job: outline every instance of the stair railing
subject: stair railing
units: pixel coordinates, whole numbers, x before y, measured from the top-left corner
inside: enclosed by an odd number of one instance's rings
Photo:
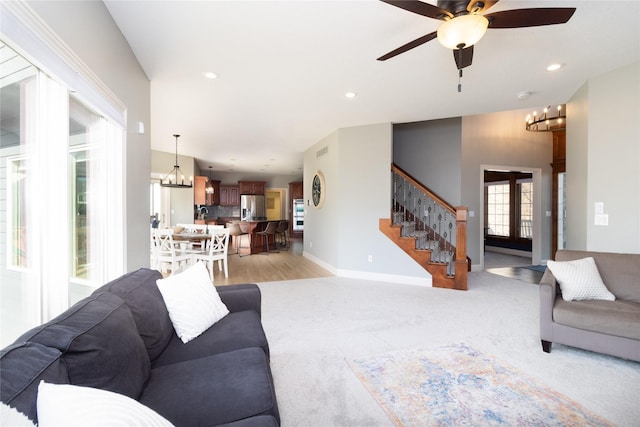
[[[466,229],[467,207],[454,207],[420,183],[396,165],[392,164],[392,224],[402,226],[401,236],[416,238],[416,249],[431,250],[431,262],[447,264],[447,276],[459,276],[464,282],[466,289],[466,279],[468,268],[466,249]]]

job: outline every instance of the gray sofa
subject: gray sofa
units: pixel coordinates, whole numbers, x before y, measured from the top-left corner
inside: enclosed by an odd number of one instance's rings
[[[570,261],[593,256],[601,277],[609,291],[615,295],[615,301],[596,300],[564,301],[561,296],[560,288],[550,270],[546,270],[540,282],[540,335],[543,351],[549,353],[553,342],[632,360],[640,362],[640,254],[624,254],[569,250],[557,251],[556,261]]]
[[[39,380],[57,384],[69,384],[104,389],[128,396],[149,407],[177,426],[233,426],[237,427],[264,426],[275,427],[279,425],[279,415],[269,361],[269,347],[261,322],[261,298],[259,288],[254,284],[217,287],[218,292],[230,313],[195,339],[185,344],[176,335],[161,294],[155,281],[162,277],[159,272],[142,268],[105,285],[51,321],[25,333],[11,345],[0,352],[0,400],[37,422],[36,398]]]

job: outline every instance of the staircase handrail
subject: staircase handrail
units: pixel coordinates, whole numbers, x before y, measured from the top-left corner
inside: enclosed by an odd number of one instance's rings
[[[412,176],[398,166],[392,163],[391,166],[391,171],[394,172],[403,177],[410,182],[445,208],[455,215],[457,209],[447,202],[441,197],[426,187]]]

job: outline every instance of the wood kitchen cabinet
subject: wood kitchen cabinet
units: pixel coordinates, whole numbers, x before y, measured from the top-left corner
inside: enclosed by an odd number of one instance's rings
[[[194,205],[206,205],[206,194],[205,189],[208,178],[204,176],[194,176]]]
[[[194,205],[216,205],[220,204],[220,181],[213,181],[214,190],[214,194],[206,193],[206,186],[209,178],[204,176],[194,176]]]
[[[240,199],[239,194],[240,194],[238,186],[222,185],[220,187],[220,198],[219,196],[221,206],[238,206],[240,203]]]
[[[265,195],[265,181],[238,181],[240,195],[244,194],[257,195]]]

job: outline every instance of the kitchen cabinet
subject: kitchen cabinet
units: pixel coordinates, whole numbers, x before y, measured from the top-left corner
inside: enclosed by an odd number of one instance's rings
[[[204,176],[194,176],[194,205],[218,205],[220,202],[220,181],[212,181],[214,188],[214,194],[206,193],[206,186],[209,178]]]
[[[239,187],[240,195],[246,194],[253,195],[265,195],[265,181],[238,181]]]
[[[208,178],[204,176],[194,176],[194,205],[206,205],[206,194],[205,189]]]
[[[206,198],[206,204],[209,205],[219,205],[220,203],[220,181],[211,180],[214,189],[214,193],[206,193],[206,191],[205,190]]]
[[[220,187],[220,206],[236,206],[240,205],[239,188],[238,186],[222,185]]]

